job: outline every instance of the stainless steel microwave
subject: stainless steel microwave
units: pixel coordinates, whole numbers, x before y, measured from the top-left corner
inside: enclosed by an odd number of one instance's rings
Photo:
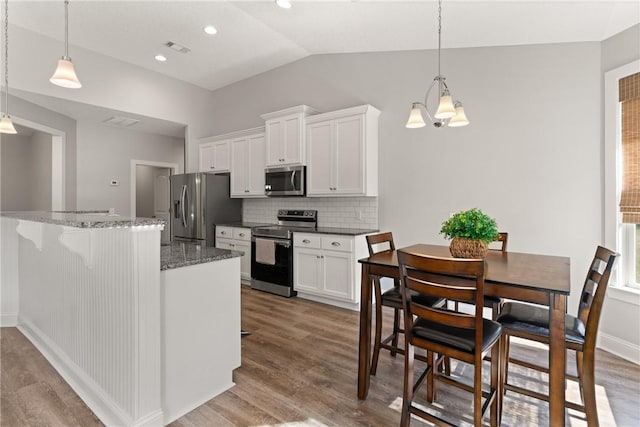
[[[282,167],[265,169],[265,194],[270,197],[293,196],[306,196],[305,166],[292,166],[290,167]]]

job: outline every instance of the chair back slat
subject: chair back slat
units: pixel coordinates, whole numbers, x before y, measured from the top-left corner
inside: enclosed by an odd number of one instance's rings
[[[494,250],[498,251],[505,252],[507,251],[508,233],[506,232],[500,232],[495,240],[489,244],[489,250]]]
[[[393,236],[391,232],[387,232],[374,235],[370,235],[366,236],[367,246],[368,246],[369,256],[371,256],[377,253],[387,250],[395,251],[395,244],[394,246]]]
[[[585,325],[585,346],[595,344],[601,311],[606,291],[611,275],[614,266],[619,254],[600,246],[598,246],[593,260],[588,271],[579,302],[578,313],[578,317]],[[591,340],[593,343],[586,343]]]
[[[480,259],[465,259],[430,257],[425,255],[413,254],[398,250],[398,260],[401,276],[400,284],[405,312],[405,330],[411,330],[415,316],[441,324],[456,327],[476,330],[476,339],[480,340],[482,336],[482,316],[484,276],[485,262]],[[423,305],[419,304],[420,295],[458,300],[471,301],[476,304],[476,315],[471,315]]]

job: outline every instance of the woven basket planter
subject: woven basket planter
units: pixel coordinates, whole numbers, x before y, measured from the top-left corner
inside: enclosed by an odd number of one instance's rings
[[[460,258],[480,259],[485,257],[488,249],[488,243],[484,241],[456,237],[451,240],[449,249],[453,257]]]

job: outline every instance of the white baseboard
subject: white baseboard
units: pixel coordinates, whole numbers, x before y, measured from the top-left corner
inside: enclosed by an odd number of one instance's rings
[[[69,385],[106,426],[133,426],[134,422],[128,414],[91,378],[79,367],[53,342],[42,332],[42,331],[21,317],[18,328],[51,364]],[[162,426],[163,417],[161,410],[146,415],[137,421],[144,421],[144,425],[151,425]]]
[[[602,349],[625,359],[633,363],[640,365],[640,346],[633,344],[611,335],[605,333],[599,332],[598,341],[597,346]]]
[[[3,313],[0,317],[0,327],[16,327],[17,325],[17,320],[18,316],[17,313],[13,313],[9,314]]]
[[[164,425],[167,425],[171,423],[186,414],[194,410],[200,406],[236,385],[233,381],[229,383],[224,385],[217,390],[212,392],[207,396],[180,409],[175,411],[175,413],[171,414],[167,414],[166,413],[167,417],[164,421]]]
[[[298,297],[300,298],[322,303],[342,308],[348,309],[354,311],[360,311],[360,303],[352,303],[348,302],[321,296],[317,295],[310,294],[303,291],[298,291]]]

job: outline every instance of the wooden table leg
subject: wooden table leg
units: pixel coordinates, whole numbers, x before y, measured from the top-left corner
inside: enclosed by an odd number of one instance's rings
[[[565,426],[565,381],[566,361],[565,338],[565,326],[566,296],[559,294],[550,294],[550,307],[549,314],[550,334],[549,357],[549,424],[552,426]]]
[[[371,292],[371,278],[369,275],[369,264],[362,264],[361,292],[360,305],[360,323],[359,346],[358,384],[358,399],[366,399],[368,392],[370,381],[371,334],[371,313],[372,309]]]

